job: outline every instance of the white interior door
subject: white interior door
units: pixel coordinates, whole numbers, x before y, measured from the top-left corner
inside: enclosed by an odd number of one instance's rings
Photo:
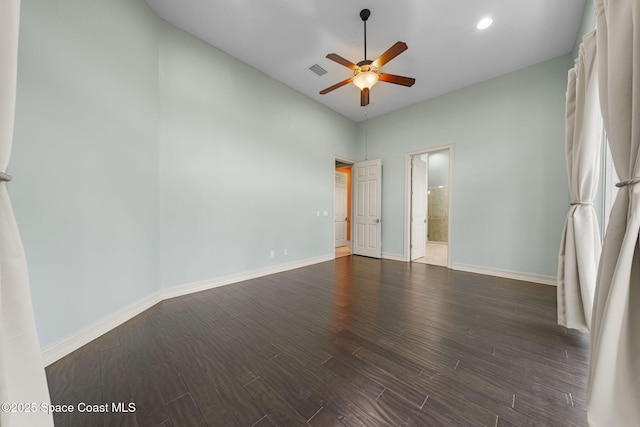
[[[352,209],[353,232],[352,241],[352,254],[377,258],[381,258],[381,160],[377,159],[354,164],[352,168],[352,179],[354,183],[354,205]]]
[[[427,163],[416,156],[412,156],[411,180],[412,178],[411,198],[411,260],[413,260],[424,257],[426,253],[427,219]]]
[[[335,243],[335,247],[345,246],[348,242],[347,237],[347,226],[348,222],[347,213],[347,175],[346,173],[335,171],[334,211]]]

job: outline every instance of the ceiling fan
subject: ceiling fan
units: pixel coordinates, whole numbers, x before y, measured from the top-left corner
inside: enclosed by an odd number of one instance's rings
[[[352,82],[361,90],[361,106],[365,106],[369,104],[370,89],[379,81],[410,87],[415,83],[415,79],[413,78],[384,73],[380,73],[380,68],[404,51],[408,49],[406,43],[399,41],[373,61],[367,59],[366,28],[366,23],[371,13],[369,9],[364,9],[360,12],[360,16],[364,24],[364,59],[356,64],[334,53],[330,53],[326,57],[354,71],[354,76],[318,92],[323,95]]]

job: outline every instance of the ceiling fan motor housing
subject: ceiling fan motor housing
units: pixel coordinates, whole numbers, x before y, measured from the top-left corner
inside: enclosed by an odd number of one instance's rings
[[[379,73],[378,68],[373,65],[371,65],[373,61],[363,61],[359,63],[358,62],[358,66],[354,71],[354,76],[356,76],[362,73],[368,73],[366,72],[375,73],[377,76]]]

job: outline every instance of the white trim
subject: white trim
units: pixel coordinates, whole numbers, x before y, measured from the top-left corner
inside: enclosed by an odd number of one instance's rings
[[[454,166],[455,144],[446,145],[423,149],[409,152],[405,154],[405,188],[404,217],[404,252],[403,261],[410,262],[411,253],[410,248],[411,218],[411,159],[414,155],[418,155],[440,151],[449,150],[449,186],[448,237],[448,242],[447,267],[452,269],[453,218],[454,178]]]
[[[381,253],[381,257],[384,259],[393,260],[395,261],[406,262],[404,257],[403,255],[388,253],[383,253],[385,252]]]
[[[312,258],[262,268],[205,280],[182,285],[160,291],[161,300],[177,297],[201,291],[231,284],[291,270],[328,261],[335,259],[335,251],[330,254]]]
[[[467,272],[504,278],[530,282],[553,286],[557,286],[557,278],[554,276],[550,276],[527,273],[517,272],[492,268],[471,265],[459,264],[454,264],[452,268],[454,270]]]
[[[127,321],[163,300],[239,282],[333,260],[335,256],[335,252],[327,255],[262,268],[240,273],[178,286],[156,292],[128,306],[121,309],[53,344],[42,350],[42,355],[45,367],[51,364]]]
[[[98,321],[43,349],[42,354],[44,365],[47,366],[67,355],[141,313],[161,301],[160,292],[156,292],[136,302],[113,313]]]

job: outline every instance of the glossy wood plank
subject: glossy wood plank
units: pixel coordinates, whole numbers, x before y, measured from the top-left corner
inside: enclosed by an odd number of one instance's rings
[[[207,424],[198,408],[192,398],[190,394],[186,394],[175,400],[167,404],[167,410],[174,425],[182,425],[196,427],[206,427]]]
[[[281,426],[298,426],[307,425],[305,418],[298,413],[280,396],[266,383],[260,378],[258,378],[245,386],[245,389],[251,394],[259,406],[265,409],[267,417],[276,425]]]
[[[132,393],[131,401],[136,403],[136,410],[135,415],[139,425],[144,426],[146,425],[153,426],[161,425],[170,420],[169,416],[166,410],[164,401],[156,383],[149,371],[141,371],[133,375],[130,381]]]
[[[556,326],[554,287],[448,270],[440,267],[350,256],[315,265],[164,301],[47,368],[52,402],[60,404],[134,402],[136,413],[89,413],[55,414],[55,426],[286,426],[437,426],[470,425],[503,426],[541,425],[586,426],[586,382],[588,362],[588,335]]]
[[[165,404],[174,400],[188,393],[189,391],[172,362],[163,362],[163,363],[155,365],[150,369],[151,377]]]

